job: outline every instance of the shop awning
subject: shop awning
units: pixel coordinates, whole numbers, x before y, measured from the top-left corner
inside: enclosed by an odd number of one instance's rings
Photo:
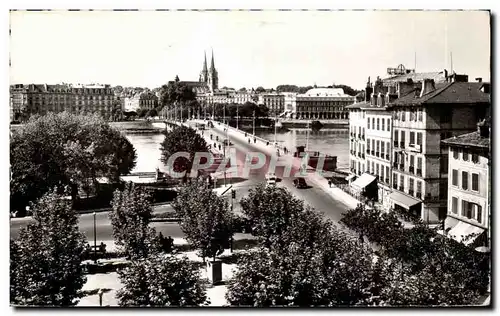
[[[410,196],[397,192],[392,192],[388,197],[396,203],[408,209],[415,205],[416,205],[422,201]]]
[[[354,174],[350,174],[352,175],[348,175],[345,179],[345,180],[349,181],[355,177],[357,176]]]
[[[483,228],[461,221],[448,232],[448,236],[449,236],[459,242],[462,242],[462,238],[470,235],[474,235],[469,238],[463,242],[466,246],[472,243],[484,230]]]
[[[363,189],[376,180],[376,178],[370,174],[364,173],[357,179],[353,182],[351,184],[352,187],[356,189],[361,190]]]

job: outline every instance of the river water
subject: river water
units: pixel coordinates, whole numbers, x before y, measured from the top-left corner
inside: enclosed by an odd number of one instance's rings
[[[343,169],[348,168],[349,151],[348,136],[348,128],[338,129],[322,129],[319,131],[309,131],[308,150],[317,151],[337,157],[337,164],[338,168]],[[162,134],[128,134],[126,136],[133,145],[137,153],[137,162],[135,167],[131,172],[153,172],[157,167],[162,171],[167,171],[165,165],[160,161],[161,156],[160,145],[164,137]],[[287,132],[277,133],[276,140],[281,143],[289,149],[294,150],[296,146],[306,145],[307,133],[307,129],[291,129]],[[274,133],[267,131],[256,131],[257,136],[274,141]]]

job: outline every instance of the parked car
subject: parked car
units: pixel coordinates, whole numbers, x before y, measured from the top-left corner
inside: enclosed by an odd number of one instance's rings
[[[274,173],[269,173],[267,174],[266,175],[266,183],[269,185],[276,185],[276,184],[278,181],[278,179]]]
[[[300,189],[301,188],[307,188],[308,186],[304,178],[302,177],[292,180],[295,187]]]

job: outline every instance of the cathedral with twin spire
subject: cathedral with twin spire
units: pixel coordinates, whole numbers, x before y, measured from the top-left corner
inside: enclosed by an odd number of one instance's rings
[[[200,74],[199,81],[206,84],[212,93],[217,90],[218,90],[218,73],[215,67],[213,49],[212,51],[212,55],[210,69],[207,68],[207,66],[206,51],[205,54],[204,59],[203,68]]]

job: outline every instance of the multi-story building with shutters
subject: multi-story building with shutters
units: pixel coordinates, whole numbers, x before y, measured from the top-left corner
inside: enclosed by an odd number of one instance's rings
[[[443,144],[447,146],[449,159],[448,170],[448,186],[447,215],[444,228],[448,235],[454,238],[458,241],[462,241],[462,236],[469,237],[463,242],[468,245],[477,240],[477,246],[489,246],[491,214],[491,149],[490,145],[491,131],[491,123],[489,118],[478,124],[478,131],[461,135],[443,140]],[[480,236],[484,238],[476,238]]]
[[[37,114],[43,115],[52,112],[56,113],[65,111],[77,114],[98,114],[106,120],[112,119],[114,103],[114,95],[110,85],[82,85],[60,84],[55,85],[41,84],[17,84],[11,86],[10,94],[11,100],[11,108],[12,118],[25,120],[31,116]]]

